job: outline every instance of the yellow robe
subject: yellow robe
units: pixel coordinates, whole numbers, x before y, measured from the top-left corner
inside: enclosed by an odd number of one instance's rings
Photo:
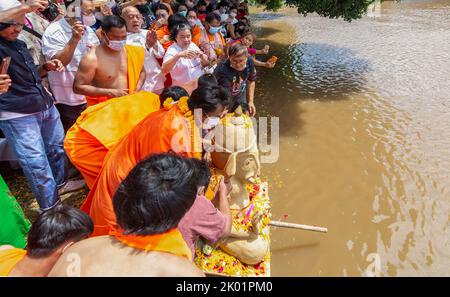
[[[91,189],[101,169],[105,156],[109,151],[123,136],[127,134],[143,119],[151,113],[158,110],[160,106],[160,102],[159,98],[156,94],[144,91],[135,94],[117,98],[114,98],[87,108],[79,117],[74,125],[68,131],[64,143],[64,147],[69,158],[72,163],[82,174],[89,188]]]

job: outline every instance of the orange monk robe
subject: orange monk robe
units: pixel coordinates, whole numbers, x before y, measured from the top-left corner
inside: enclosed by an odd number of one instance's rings
[[[8,276],[13,269],[17,264],[20,261],[26,256],[26,251],[22,249],[12,248],[11,249],[1,250],[0,251],[0,276]]]
[[[159,42],[160,42],[164,49],[164,51],[168,51],[167,50],[173,43],[173,41],[169,39],[170,33],[167,25],[164,25],[156,30],[157,38]],[[166,36],[168,37],[165,37]]]
[[[82,174],[89,188],[91,189],[101,169],[105,157],[108,152],[123,136],[127,134],[143,119],[151,113],[158,110],[160,106],[160,99],[156,94],[144,91],[134,94],[112,99],[89,107],[79,116],[75,124],[68,131],[64,143],[64,147],[70,160]]]
[[[202,32],[199,28],[199,30],[194,33],[193,32],[192,42],[199,46],[200,36],[201,38],[201,32]],[[213,42],[215,37],[214,35],[207,33],[207,35],[209,39],[210,42]],[[225,46],[226,44],[225,40],[222,34],[220,34],[220,38],[221,40],[222,46]]]
[[[145,50],[143,47],[130,45],[126,45],[125,47],[127,58],[127,78],[128,84],[129,94],[133,94],[136,89],[139,79],[144,63]],[[110,97],[104,96],[86,96],[87,105],[91,106],[110,99]],[[108,65],[100,65],[100,67],[108,67]]]
[[[93,220],[94,224],[94,231],[92,236],[108,235],[112,227],[117,227],[116,223],[116,219],[113,208],[112,199],[116,191],[118,186],[126,177],[130,171],[137,163],[153,154],[174,151],[183,156],[188,157],[193,157],[194,155],[189,148],[181,151],[172,146],[172,139],[177,139],[181,141],[173,141],[181,145],[190,145],[191,135],[187,120],[183,116],[182,112],[181,112],[177,105],[169,110],[162,109],[149,115],[136,126],[130,133],[123,137],[119,143],[112,148],[106,156],[101,171],[81,209],[89,214]]]

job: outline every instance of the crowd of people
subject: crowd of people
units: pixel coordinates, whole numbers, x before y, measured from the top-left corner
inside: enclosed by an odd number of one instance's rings
[[[0,206],[2,210],[0,233],[0,275],[21,276],[68,276],[68,270],[80,275],[200,276],[204,274],[192,263],[195,242],[200,237],[212,243],[231,234],[232,221],[228,201],[231,188],[229,179],[221,180],[214,204],[204,196],[211,176],[204,152],[193,150],[193,130],[172,124],[178,117],[193,123],[193,113],[200,109],[202,116],[202,137],[217,125],[220,118],[240,107],[252,117],[256,114],[255,99],[256,67],[274,68],[276,61],[274,56],[264,62],[255,57],[269,55],[269,45],[259,49],[252,47],[257,37],[251,30],[247,1],[233,0],[165,0],[95,1],[2,0],[0,4],[0,130],[14,154],[38,203],[40,215],[31,226],[4,182],[0,177]],[[61,204],[64,194],[86,186],[90,193],[80,210]],[[78,254],[84,266],[74,271],[66,268],[71,262],[66,258],[72,253]],[[181,135],[181,147],[174,148],[173,139]],[[132,253],[136,249],[144,252]]]

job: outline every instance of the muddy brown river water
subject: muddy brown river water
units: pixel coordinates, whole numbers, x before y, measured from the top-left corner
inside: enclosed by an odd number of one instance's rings
[[[274,219],[328,227],[330,232],[324,234],[272,227],[272,276],[352,276],[371,275],[394,276],[450,275],[450,1],[403,1],[399,3],[384,2],[378,17],[366,17],[351,23],[323,18],[313,15],[305,18],[289,8],[277,13],[258,13],[253,16],[258,38],[257,45],[270,44],[272,53],[280,58],[274,70],[260,69],[256,97],[259,116],[275,116],[280,118],[280,156],[276,163],[263,165],[263,173],[269,180]]]

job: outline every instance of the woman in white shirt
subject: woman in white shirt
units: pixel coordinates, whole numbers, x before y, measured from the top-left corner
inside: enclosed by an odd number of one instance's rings
[[[164,74],[170,73],[172,80],[172,85],[181,86],[187,86],[196,82],[196,81],[203,73],[203,67],[209,65],[209,61],[208,58],[192,41],[191,27],[187,24],[180,24],[171,29],[170,35],[171,39],[176,42],[170,46],[166,52],[161,69]]]

